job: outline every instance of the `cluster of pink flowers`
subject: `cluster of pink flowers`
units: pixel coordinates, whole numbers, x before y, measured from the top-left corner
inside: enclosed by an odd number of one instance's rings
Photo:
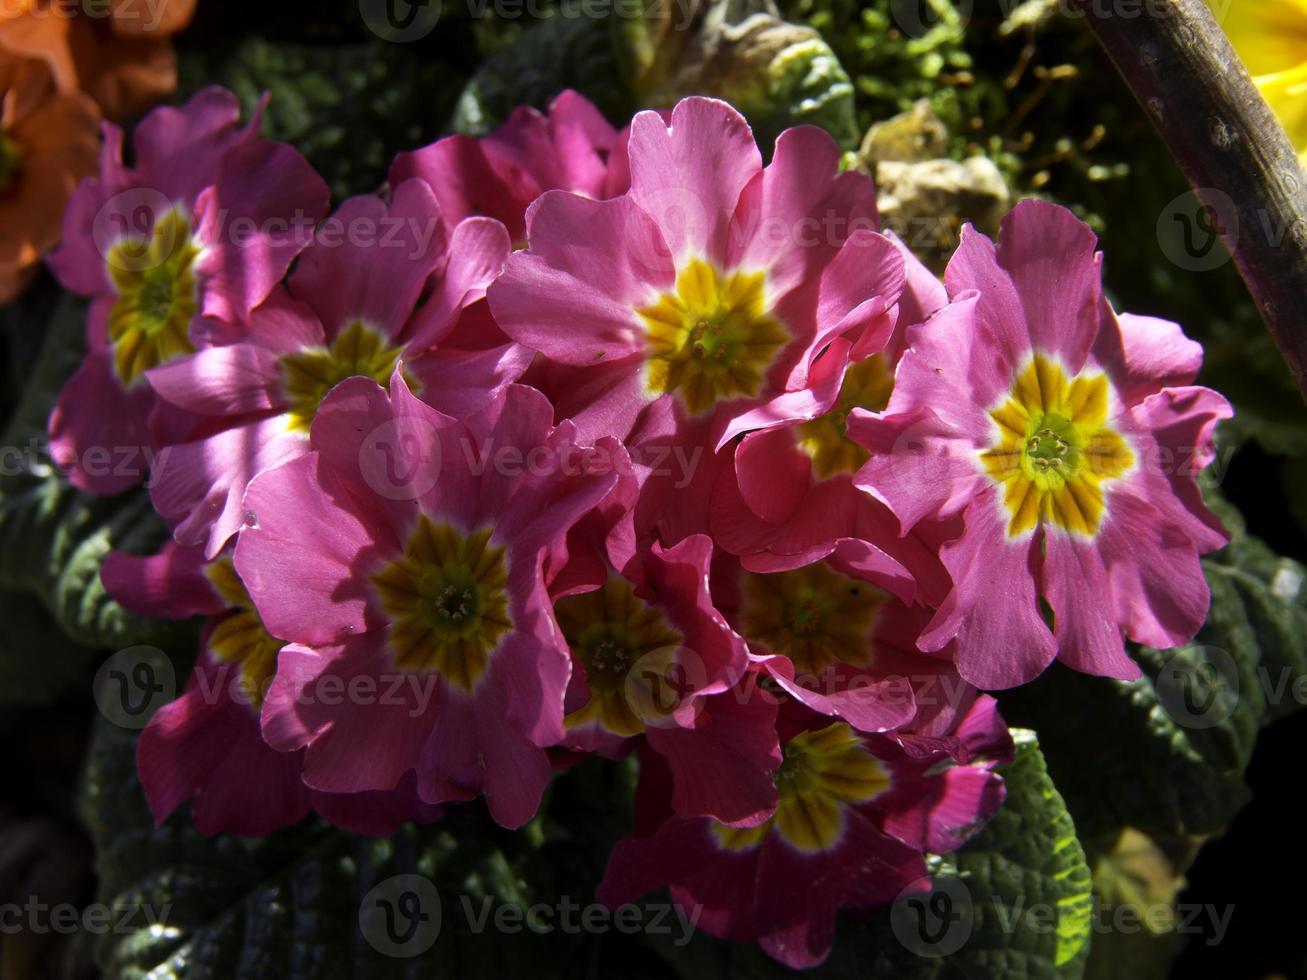
[[[1103,294],[1094,234],[1064,208],[1028,200],[1010,212],[997,244],[968,228],[942,282],[878,226],[872,182],[840,167],[835,141],[812,126],[784,131],[767,164],[744,118],[720,100],[688,98],[667,113],[641,112],[619,133],[582,97],[564,92],[545,114],[522,108],[488,138],[454,136],[395,159],[387,190],[329,207],[326,186],[294,148],[260,139],[229,94],[212,89],[139,124],[131,167],[111,126],[99,173],[75,194],[52,267],[67,288],[90,297],[87,355],[49,420],[54,454],[78,486],[107,495],[144,483],[175,538],[156,556],[113,555],[102,570],[107,589],[130,609],[165,617],[207,616],[200,660],[183,696],[159,711],[139,740],[139,775],[159,822],[188,799],[198,828],[260,836],[315,811],[340,826],[375,835],[478,796],[506,828],[532,820],[552,773],[590,755],[640,754],[637,827],[613,851],[599,898],[614,905],[665,885],[710,934],[754,942],[793,967],[819,963],[829,951],[837,909],[883,905],[926,874],[924,855],[958,848],[1000,807],[1011,740],[987,690],[1027,683],[1057,657],[1074,669],[1122,679],[1138,674],[1124,640],[1169,647],[1192,637],[1209,601],[1198,558],[1226,540],[1194,484],[1228,403],[1193,382],[1202,352],[1174,323],[1115,313]]]

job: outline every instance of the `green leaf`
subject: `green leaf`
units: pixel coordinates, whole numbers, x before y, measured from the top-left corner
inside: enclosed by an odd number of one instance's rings
[[[185,807],[159,828],[154,828],[135,770],[135,736],[99,719],[94,735],[80,808],[98,854],[99,898],[123,926],[99,936],[97,959],[106,980],[137,980],[142,977],[229,980],[420,977],[608,977],[630,956],[627,938],[613,932],[584,934],[534,905],[558,908],[563,895],[579,907],[590,904],[603,856],[625,818],[629,781],[621,767],[595,759],[558,780],[550,811],[516,834],[495,827],[478,805],[448,807],[441,823],[423,827],[407,825],[391,839],[364,838],[337,830],[314,818],[260,840],[198,834]],[[360,925],[360,911],[372,889],[395,875],[419,875],[436,884],[440,914],[439,934],[429,949],[412,959],[389,957],[374,947]],[[667,974],[633,969],[625,975],[653,978]],[[495,914],[503,916],[508,928],[496,927]]]
[[[86,306],[66,296],[59,302],[49,322],[38,327],[45,335],[39,358],[28,370],[29,382],[3,436],[2,444],[17,455],[7,460],[0,482],[0,588],[36,596],[69,638],[85,646],[119,648],[139,643],[159,643],[177,635],[178,627],[130,614],[107,596],[99,579],[100,564],[112,549],[148,554],[167,536],[143,491],[106,499],[96,498],[72,488],[49,459],[45,424],[63,383],[80,362]],[[9,647],[4,656],[42,659],[57,655],[47,648]],[[10,676],[36,677],[30,666],[6,666]],[[64,672],[65,664],[52,667],[51,679]],[[37,696],[40,683],[30,693]]]

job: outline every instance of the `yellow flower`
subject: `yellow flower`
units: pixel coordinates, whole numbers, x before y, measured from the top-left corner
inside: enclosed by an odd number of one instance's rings
[[[1207,0],[1257,87],[1287,131],[1302,160],[1307,164],[1307,0]]]

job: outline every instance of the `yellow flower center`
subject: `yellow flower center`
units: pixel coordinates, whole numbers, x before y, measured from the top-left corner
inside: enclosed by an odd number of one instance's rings
[[[999,430],[995,443],[979,455],[986,473],[1003,488],[1003,500],[1009,515],[1008,536],[1019,537],[1045,522],[1075,534],[1091,536],[1097,532],[1105,507],[1103,481],[1123,476],[1135,460],[1125,440],[1107,424],[1109,385],[1103,374],[1081,375],[1069,380],[1059,363],[1039,353],[1017,375],[1008,398],[989,414]]]
[[[329,347],[310,348],[282,356],[281,363],[283,380],[289,403],[290,429],[300,431],[308,430],[323,399],[337,383],[353,376],[368,376],[387,388],[403,348],[389,345],[387,336],[360,321],[353,321],[340,331]]]
[[[214,657],[221,661],[240,665],[242,690],[248,703],[255,712],[259,710],[276,667],[276,658],[284,643],[268,633],[229,557],[223,557],[206,567],[206,575],[232,611],[217,622],[209,637],[209,650]]]
[[[194,351],[189,338],[189,325],[198,308],[194,264],[201,250],[192,238],[189,220],[175,208],[157,218],[149,239],[128,236],[113,246],[107,258],[107,267],[118,296],[109,313],[108,328],[116,373],[124,387],[136,381],[148,369]]]
[[[590,699],[565,719],[570,729],[597,722],[607,731],[626,738],[643,732],[649,713],[666,714],[676,707],[680,692],[662,689],[672,679],[675,654],[684,637],[667,623],[660,612],[636,596],[630,581],[611,576],[601,589],[560,599],[554,608],[561,629],[573,653],[585,667]]]
[[[812,459],[814,472],[819,479],[827,479],[837,474],[856,472],[870,457],[868,451],[848,438],[846,430],[848,416],[855,407],[880,412],[888,403],[895,379],[883,355],[878,354],[848,367],[836,404],[828,413],[797,426],[797,445]]]
[[[491,529],[483,529],[466,536],[446,524],[435,524],[423,513],[402,557],[371,578],[391,625],[390,639],[397,667],[418,670],[433,670],[449,681],[470,692],[485,670],[491,653],[512,626],[506,589],[507,571],[504,548],[490,546]]]
[[[689,413],[699,414],[711,408],[722,398],[758,395],[767,369],[790,338],[785,328],[766,312],[765,273],[737,271],[726,275],[698,258],[678,274],[674,289],[637,311],[646,326],[647,354],[645,384],[650,393],[677,392]]]
[[[771,574],[745,573],[741,614],[741,632],[749,641],[773,653],[787,655],[798,672],[816,674],[838,661],[864,667],[872,660],[871,635],[879,608],[886,598],[885,593],[860,580],[840,574],[821,562],[791,571]]]
[[[0,129],[0,193],[7,191],[16,180],[22,160],[22,149],[16,141],[12,139],[4,129]]]
[[[844,825],[844,807],[848,804],[866,802],[891,787],[892,779],[885,767],[865,748],[860,737],[845,722],[837,722],[821,730],[800,733],[783,748],[783,761],[775,776],[779,799],[777,810],[767,822],[755,828],[741,829],[719,824],[713,827],[722,847],[732,850],[743,850],[759,845],[770,831],[775,830],[798,850],[810,853],[828,850],[840,839]]]

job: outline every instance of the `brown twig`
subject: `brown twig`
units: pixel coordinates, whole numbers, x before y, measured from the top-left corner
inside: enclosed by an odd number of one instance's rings
[[[1288,137],[1259,93],[1203,0],[1163,0],[1156,2],[1114,4],[1108,0],[1070,0],[1070,9],[1087,22],[1153,122],[1215,222],[1269,330],[1287,362],[1300,391],[1307,399],[1307,178]]]

